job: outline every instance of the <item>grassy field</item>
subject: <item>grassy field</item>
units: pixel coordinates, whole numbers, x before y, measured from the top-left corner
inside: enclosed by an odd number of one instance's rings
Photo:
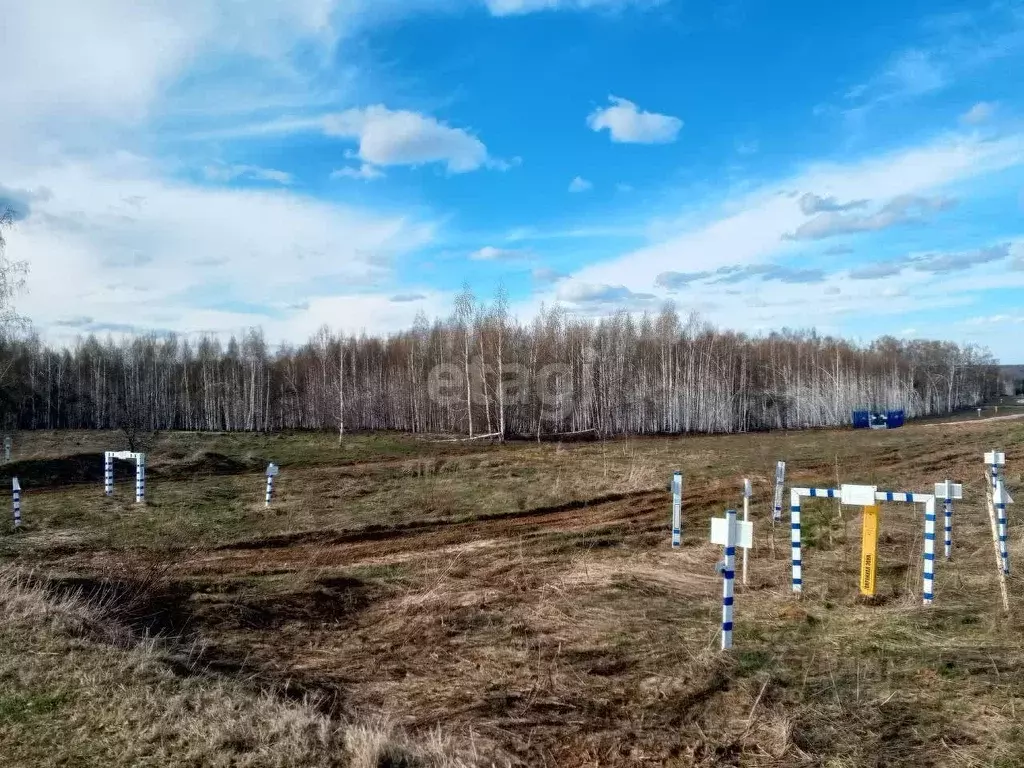
[[[648,765],[1024,765],[1024,611],[1024,582],[1010,575],[1011,617],[1001,611],[984,492],[982,451],[1005,449],[1010,493],[1022,488],[1024,419],[912,425],[892,432],[820,431],[556,444],[445,442],[409,436],[257,435],[167,433],[151,439],[146,505],[135,505],[130,466],[119,464],[115,497],[102,496],[102,450],[127,448],[115,433],[27,433],[16,436],[14,462],[1,468],[0,481],[21,480],[25,523],[16,534],[7,523],[0,537],[5,582],[0,585],[0,760],[5,765],[643,766]],[[922,512],[911,505],[889,504],[882,511],[877,597],[868,604],[857,597],[860,519],[829,500],[808,500],[804,509],[804,597],[790,594],[788,521],[774,528],[769,516],[775,460],[787,460],[789,484],[871,483],[887,489],[925,492],[947,476],[964,484],[965,498],[955,511],[954,560],[937,562],[936,605],[920,607]],[[718,652],[721,549],[708,543],[708,519],[739,503],[743,476],[754,481],[755,548],[750,555],[750,586],[737,588],[735,650]],[[684,547],[669,549],[669,480],[673,469],[685,471]],[[273,506],[265,509],[263,469],[270,460],[281,466]],[[1011,560],[1020,549],[1022,530],[1011,510]]]

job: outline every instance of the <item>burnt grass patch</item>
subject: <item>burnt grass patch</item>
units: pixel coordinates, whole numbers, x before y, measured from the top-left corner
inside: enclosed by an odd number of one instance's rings
[[[252,657],[230,638],[295,625],[296,632],[326,626],[339,630],[372,604],[380,590],[375,584],[346,576],[333,576],[316,579],[307,589],[276,593],[265,592],[252,595],[248,589],[236,590],[230,585],[159,579],[114,579],[79,576],[43,579],[40,583],[54,597],[78,595],[94,606],[103,622],[85,629],[97,639],[122,643],[157,637],[165,664],[178,676],[212,676],[244,681],[255,690],[267,690],[296,701],[305,701],[330,717],[346,717],[344,685],[325,676],[309,674]]]
[[[102,452],[90,452],[54,457],[16,460],[0,466],[0,481],[9,485],[11,478],[17,477],[25,490],[41,490],[85,484],[102,485],[104,478],[104,460]],[[169,460],[167,456],[152,456],[147,467],[147,483],[157,480],[186,480],[201,477],[231,475],[257,471],[266,467],[267,462],[255,457],[235,458],[216,452],[204,451],[191,456]],[[115,483],[135,478],[134,462],[114,459]]]

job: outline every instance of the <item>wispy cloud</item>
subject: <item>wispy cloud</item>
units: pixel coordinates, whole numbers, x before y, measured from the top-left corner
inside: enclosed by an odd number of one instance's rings
[[[687,303],[720,294],[696,280],[713,278],[699,274],[737,265],[759,265],[797,258],[799,241],[792,239],[795,231],[818,216],[872,216],[879,212],[871,207],[843,213],[804,214],[791,190],[816,190],[822,198],[832,197],[841,205],[853,200],[890,201],[889,216],[899,212],[921,215],[949,204],[942,190],[998,171],[1024,165],[1024,135],[1012,134],[991,141],[974,136],[948,136],[927,144],[882,153],[852,162],[811,165],[795,176],[781,178],[760,188],[730,198],[712,209],[684,209],[679,216],[679,224],[653,242],[615,257],[580,267],[558,284],[563,291],[573,284],[622,286],[634,292],[665,291],[665,283],[675,286]],[[830,298],[829,310],[862,311],[874,287],[867,281],[857,284],[867,292],[843,291],[841,304]],[[801,289],[801,284],[775,281],[771,291],[802,307],[796,294],[790,296],[783,288]],[[770,325],[807,319],[806,309],[790,315],[776,308]],[[537,291],[530,306],[555,300],[554,292]],[[660,285],[655,282],[663,273],[680,273],[685,277],[664,277]],[[812,294],[821,296],[832,283],[827,282]],[[844,272],[829,279],[850,282]],[[720,322],[735,324],[729,314],[720,316]],[[929,200],[919,209],[910,205],[921,200]],[[864,226],[855,226],[853,237],[865,230]],[[824,264],[802,264],[807,268],[830,266]],[[801,235],[808,236],[816,232],[804,230]]]
[[[822,282],[826,276],[823,270],[815,268],[795,268],[774,264],[756,264],[754,265],[736,265],[724,266],[714,270],[684,273],[678,272],[665,272],[658,275],[655,281],[656,286],[672,291],[699,282],[710,284],[734,284],[752,279],[797,284],[805,284]]]
[[[344,167],[333,171],[330,175],[330,179],[347,178],[368,181],[384,178],[386,174],[378,168],[368,163],[364,163],[358,167]]]
[[[593,185],[590,181],[578,176],[570,182],[568,189],[569,193],[580,193],[592,189]]]
[[[665,0],[484,0],[489,11],[496,16],[517,15],[540,11],[573,10],[619,10],[631,6],[642,7],[651,7],[659,4]]]
[[[851,247],[846,245],[835,245],[824,249],[823,254],[831,256],[852,254],[855,250]]]
[[[802,212],[807,215],[811,215],[824,212],[844,212],[867,206],[869,201],[864,199],[840,203],[833,197],[824,197],[809,193],[805,193],[799,200],[799,205]]]
[[[862,120],[874,109],[884,104],[902,104],[912,99],[938,93],[969,76],[973,76],[992,63],[1020,55],[1024,48],[1024,17],[1019,3],[1014,0],[1010,2],[995,2],[968,12],[928,17],[922,22],[918,43],[894,53],[876,74],[846,91],[842,111],[851,121]],[[976,124],[990,119],[994,104],[980,102],[961,117],[966,124]]]
[[[930,253],[917,255],[908,255],[899,259],[872,263],[849,271],[849,278],[856,280],[871,280],[887,277],[901,273],[905,268],[936,275],[964,271],[976,266],[1004,260],[1010,256],[1011,243],[1003,243],[997,245],[964,251]]]
[[[370,106],[308,117],[289,117],[236,126],[220,131],[195,134],[196,139],[258,137],[307,133],[315,133],[357,143],[357,149],[346,153],[347,157],[361,161],[360,167],[346,167],[335,171],[336,176],[369,180],[382,177],[384,167],[443,164],[449,174],[461,174],[487,168],[506,172],[522,163],[519,157],[508,160],[492,157],[483,142],[467,129],[450,126],[429,115],[409,110],[393,110],[381,104]]]
[[[944,65],[936,61],[930,52],[917,49],[909,49],[898,54],[881,76],[879,85],[893,95],[919,95],[943,88],[949,80]]]
[[[504,249],[492,246],[485,246],[470,254],[470,259],[477,261],[509,261],[518,260],[528,257],[527,253],[521,250],[515,249]]]
[[[615,310],[641,308],[658,301],[657,297],[653,294],[642,292],[635,292],[621,285],[593,284],[574,283],[559,289],[557,296],[560,301],[565,302],[579,309],[598,311],[606,311],[609,307]]]
[[[27,292],[18,305],[44,331],[67,317],[87,317],[100,324],[130,322],[142,328],[174,328],[183,332],[201,329],[237,329],[266,322],[268,316],[251,308],[310,299],[322,292],[344,293],[385,285],[394,279],[393,259],[431,244],[435,235],[434,225],[409,214],[382,214],[371,209],[318,201],[282,188],[242,189],[164,180],[145,165],[112,173],[109,168],[86,163],[53,168],[41,167],[19,185],[31,189],[50,185],[60,192],[35,204],[31,215],[10,234],[12,252],[33,254]],[[217,307],[245,306],[246,310],[213,310]]]
[[[989,121],[995,113],[996,107],[995,103],[982,101],[976,103],[961,116],[961,121],[970,125],[977,125]]]
[[[0,183],[0,215],[9,214],[13,221],[19,221],[28,217],[31,211],[33,202],[37,200],[47,200],[51,193],[46,189],[33,190],[8,188]]]
[[[291,185],[294,181],[292,174],[283,171],[251,165],[241,164],[230,165],[220,164],[205,167],[203,173],[208,180],[220,182],[228,182],[241,178],[246,178],[259,181],[268,181],[283,185]]]
[[[642,110],[633,102],[614,96],[608,96],[612,106],[595,110],[587,119],[588,126],[594,131],[608,130],[613,142],[624,143],[657,144],[671,143],[676,140],[684,122],[676,117]]]
[[[946,210],[956,203],[953,199],[945,197],[936,197],[932,198],[915,195],[899,195],[882,206],[875,213],[859,215],[839,213],[849,207],[828,208],[802,224],[794,231],[785,235],[788,240],[817,240],[840,235],[877,231],[900,225],[923,221],[925,213]],[[857,201],[855,207],[861,207],[865,201]],[[807,212],[804,208],[801,199],[801,209]]]
[[[551,284],[566,276],[562,273],[549,267],[539,267],[532,270],[531,276],[534,281],[539,284]]]

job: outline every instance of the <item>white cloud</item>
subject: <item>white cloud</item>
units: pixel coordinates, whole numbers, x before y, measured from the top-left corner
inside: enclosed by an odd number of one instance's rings
[[[569,193],[578,193],[590,190],[593,186],[593,183],[581,177],[577,176],[570,183],[568,189]]]
[[[496,16],[517,15],[540,11],[571,10],[606,9],[615,10],[632,5],[641,6],[653,6],[664,0],[484,0],[489,11]]]
[[[523,259],[526,255],[523,251],[512,249],[503,249],[491,246],[485,246],[470,254],[470,259],[478,261],[504,261]]]
[[[393,259],[433,242],[434,225],[398,214],[384,215],[368,209],[317,201],[285,190],[212,188],[162,180],[147,162],[123,157],[106,162],[42,168],[18,180],[20,186],[53,188],[52,198],[34,203],[31,214],[10,233],[11,256],[31,255],[28,290],[18,305],[46,334],[53,334],[59,322],[79,316],[106,327],[166,328],[184,332],[204,330],[231,331],[250,323],[288,330],[277,307],[317,304],[317,296],[369,293],[395,282]],[[378,323],[395,313],[362,318],[353,313],[360,302],[338,303],[343,310],[331,323]],[[385,305],[395,288],[378,298]]]
[[[833,197],[823,197],[810,193],[806,193],[799,198],[799,205],[802,212],[809,215],[825,212],[842,212],[864,207],[870,202],[866,200],[857,200],[841,203]]]
[[[587,119],[588,126],[594,131],[608,130],[613,142],[654,144],[675,142],[683,124],[682,120],[672,116],[642,111],[633,102],[614,96],[608,96],[612,106],[595,110]]]
[[[536,283],[553,283],[566,276],[562,273],[549,267],[537,267],[531,271],[531,276]]]
[[[806,217],[789,192],[794,189],[812,189],[837,200],[893,200],[902,196],[923,195],[953,183],[982,176],[995,171],[1024,164],[1024,135],[1013,135],[993,142],[961,137],[944,138],[929,145],[897,151],[851,163],[812,165],[797,175],[763,187],[741,197],[729,200],[714,212],[686,212],[678,230],[663,234],[661,241],[579,269],[567,281],[596,285],[619,285],[640,292],[651,290],[659,273],[699,272],[735,264],[758,264],[796,252],[797,243],[783,238],[806,222]],[[553,297],[541,292],[534,298],[534,306]]]
[[[841,206],[836,204],[809,207],[804,205],[807,196],[801,199],[801,210],[805,213],[816,210],[821,212],[802,224],[794,232],[785,234],[786,239],[801,240],[817,240],[839,235],[878,231],[899,225],[921,221],[924,212],[945,210],[956,202],[948,197],[927,197],[909,194],[903,194],[895,197],[880,207],[876,212],[868,214],[856,214],[842,213],[852,207],[861,207],[868,202],[863,200]]]
[[[1019,324],[1024,324],[1024,315],[1014,314],[1005,314],[1000,314],[985,316],[975,316],[962,321],[963,325],[975,326],[980,325],[996,325]]]
[[[331,49],[338,35],[332,21],[336,0],[298,0],[286,3],[268,0],[237,3],[224,0],[154,0],[144,3],[121,0],[96,0],[87,4],[49,0],[3,4],[4,36],[0,51],[0,72],[18,74],[4,79],[4,110],[19,119],[0,121],[0,139],[7,149],[16,142],[15,152],[41,152],[42,138],[81,145],[111,126],[136,126],[164,106],[161,101],[189,67],[200,68],[214,59],[247,63],[236,70],[280,88],[295,74],[288,70],[288,57],[293,50]],[[190,92],[195,95],[213,89],[213,73],[232,71],[220,66]]]
[[[357,168],[349,167],[340,168],[334,171],[330,174],[330,178],[334,179],[341,178],[349,178],[369,181],[379,179],[384,177],[385,173],[378,168],[368,163],[364,163]]]
[[[635,292],[621,285],[594,284],[574,282],[559,287],[557,297],[559,301],[564,302],[581,311],[592,312],[603,312],[624,310],[632,310],[648,306],[658,298],[654,295],[646,292]]]
[[[882,76],[883,81],[896,93],[907,95],[919,95],[943,88],[947,83],[947,77],[944,67],[934,60],[933,56],[927,51],[916,49],[909,49],[896,56]]]
[[[291,185],[294,181],[293,176],[287,172],[250,165],[240,164],[236,165],[212,165],[204,168],[204,176],[211,181],[228,182],[240,178],[247,178],[262,181],[269,181],[284,185]]]
[[[967,124],[974,125],[983,123],[991,119],[995,112],[995,104],[991,102],[986,102],[982,101],[975,104],[960,117],[961,121]]]
[[[359,143],[358,158],[373,166],[418,165],[430,163],[444,163],[450,173],[463,173],[476,170],[489,163],[487,147],[477,138],[463,129],[449,127],[431,117],[404,110],[393,111],[380,104],[360,109],[353,109],[324,118],[324,130],[329,135],[357,139]]]

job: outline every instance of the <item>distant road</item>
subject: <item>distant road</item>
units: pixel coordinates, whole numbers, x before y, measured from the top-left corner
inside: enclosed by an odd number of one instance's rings
[[[942,426],[965,425],[988,422],[994,421],[1011,420],[1024,418],[1024,413],[1016,413],[1014,414],[989,417],[950,422],[942,422],[925,425],[932,427]]]

